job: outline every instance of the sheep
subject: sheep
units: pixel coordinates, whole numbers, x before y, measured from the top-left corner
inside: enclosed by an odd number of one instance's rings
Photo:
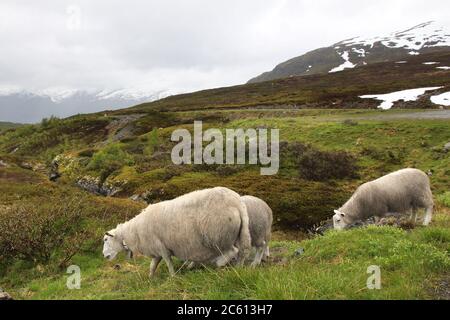
[[[344,229],[356,222],[374,216],[378,219],[389,214],[402,214],[411,211],[411,219],[415,224],[417,216],[417,210],[420,208],[425,208],[426,212],[423,225],[427,226],[431,222],[434,204],[430,184],[429,177],[423,172],[417,169],[409,168],[394,172],[370,182],[361,185],[347,202],[339,209],[334,211],[333,222],[335,229],[340,230]]]
[[[243,263],[247,253],[251,247],[248,216],[247,211],[238,194],[231,190],[223,187],[196,191],[171,200],[150,205],[134,218],[107,232],[104,237],[103,256],[111,261],[122,251],[137,253],[153,258],[150,265],[150,277],[153,277],[158,265],[162,259],[166,262],[171,276],[176,275],[171,258],[173,256],[185,261],[191,261],[200,263],[213,262],[219,267],[224,266],[240,252],[240,263]]]
[[[241,200],[245,205],[247,209],[249,220],[249,224],[251,239],[251,244],[256,250],[255,258],[250,266],[254,267],[258,266],[262,260],[266,260],[269,256],[269,242],[271,238],[271,229],[273,218],[272,211],[265,201],[256,197],[247,195],[241,197]]]
[[[262,260],[266,260],[269,256],[269,242],[271,238],[271,228],[273,220],[272,210],[263,200],[253,196],[242,196],[241,200],[245,206],[246,206],[249,220],[249,226],[251,238],[251,246],[257,250],[253,261],[251,264],[252,268],[258,266]],[[189,269],[194,268],[197,264],[191,261],[187,268]]]

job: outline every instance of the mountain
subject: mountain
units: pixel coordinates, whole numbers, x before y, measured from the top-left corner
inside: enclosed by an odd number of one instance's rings
[[[52,116],[65,117],[80,113],[86,113],[95,112],[107,109],[117,109],[127,107],[141,103],[160,99],[169,95],[167,92],[163,92],[149,93],[144,91],[123,89],[111,91],[91,91],[56,89],[33,92],[34,91],[8,90],[0,90],[0,121],[6,121],[28,123],[38,122],[43,118]]]
[[[415,55],[409,55],[403,61],[371,63],[357,68],[348,69],[341,72],[325,73],[279,79],[268,81],[200,91],[187,94],[174,95],[154,102],[146,103],[129,108],[126,112],[173,111],[184,111],[212,109],[268,109],[273,108],[310,109],[326,108],[331,109],[356,109],[377,108],[381,102],[373,99],[362,99],[361,96],[385,94],[412,89],[438,87],[435,91],[444,93],[450,91],[450,50]],[[437,108],[436,104],[431,103],[425,96],[434,94],[429,90],[421,100],[395,104],[394,108]]]
[[[337,72],[347,69],[369,64],[381,62],[402,60],[412,56],[439,51],[446,51],[450,50],[450,32],[445,30],[434,21],[423,23],[404,31],[397,32],[384,36],[369,38],[357,37],[339,42],[331,46],[314,50],[295,58],[291,59],[276,66],[272,71],[264,73],[248,81],[248,83],[253,83],[294,76],[308,75],[322,73],[330,73]]]

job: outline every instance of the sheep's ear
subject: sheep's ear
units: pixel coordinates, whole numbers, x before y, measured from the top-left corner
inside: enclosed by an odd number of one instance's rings
[[[114,237],[114,235],[113,235],[108,232],[106,232],[105,235],[110,237]]]

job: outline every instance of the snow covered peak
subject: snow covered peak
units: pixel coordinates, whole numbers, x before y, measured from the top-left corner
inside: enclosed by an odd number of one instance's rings
[[[126,88],[128,89],[110,90],[103,90],[97,93],[96,96],[99,100],[112,99],[117,99],[134,100],[138,101],[143,100],[147,100],[152,101],[162,99],[172,94],[166,90],[156,91],[156,92],[149,89],[143,88]]]
[[[79,91],[75,89],[60,88],[58,87],[52,87],[43,90],[39,90],[31,93],[41,97],[45,97],[49,98],[52,102],[56,103],[60,103],[60,102],[73,96]]]
[[[88,89],[75,89],[60,87],[51,87],[43,89],[31,89],[27,90],[12,86],[0,86],[0,97],[5,96],[18,95],[32,97],[37,97],[50,99],[54,104],[60,104],[77,96],[81,96],[86,97],[93,101],[121,100],[139,103],[139,102],[159,100],[175,93],[166,90],[156,91],[146,88],[127,88],[112,90],[106,89],[102,90]]]
[[[335,45],[347,47],[360,46],[373,48],[376,43],[380,43],[389,48],[401,48],[415,52],[424,48],[433,47],[450,46],[450,32],[446,31],[444,27],[439,25],[433,21],[420,24],[412,28],[402,31],[394,32],[388,35],[379,37],[367,38],[358,37],[343,41]]]

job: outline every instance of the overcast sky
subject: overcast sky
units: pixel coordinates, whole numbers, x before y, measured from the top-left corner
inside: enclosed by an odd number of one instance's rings
[[[341,1],[319,0],[223,0],[183,0],[115,1],[108,0],[84,1],[43,0],[37,1],[1,0],[0,5],[0,87],[31,90],[96,89],[140,88],[149,91],[169,90],[174,93],[244,83],[251,77],[271,69],[278,63],[316,48],[330,45],[344,39],[360,35],[378,35],[408,28],[425,21],[434,20],[449,25],[450,0],[385,0],[371,1],[353,0]]]

